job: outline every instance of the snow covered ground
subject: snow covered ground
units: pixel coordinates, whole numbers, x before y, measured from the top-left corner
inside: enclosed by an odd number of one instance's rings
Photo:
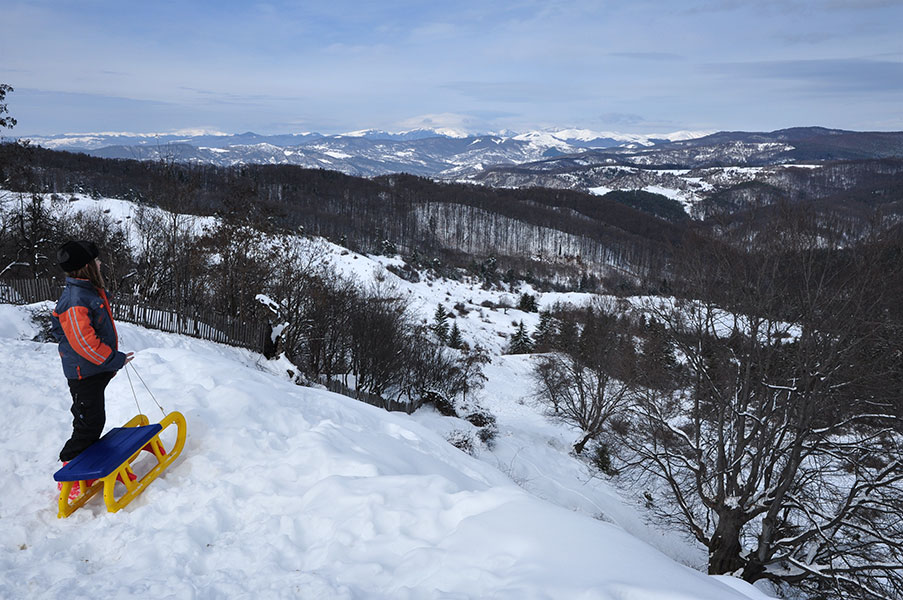
[[[496,357],[487,370],[490,379],[480,401],[497,416],[500,431],[495,450],[482,449],[473,457],[450,446],[442,434],[465,423],[425,410],[410,416],[386,412],[325,391],[295,386],[273,365],[252,352],[120,324],[121,348],[136,352],[135,365],[166,410],[179,410],[188,418],[188,442],[182,456],[145,493],[117,514],[108,514],[97,497],[65,521],[56,519],[56,487],[52,479],[58,451],[69,432],[69,398],[54,345],[30,341],[36,332],[27,308],[0,305],[0,401],[5,421],[0,459],[4,493],[0,497],[0,597],[7,598],[442,598],[652,600],[765,599],[758,590],[736,579],[710,577],[670,559],[645,541],[686,562],[694,562],[694,549],[676,538],[647,529],[640,515],[601,479],[590,479],[579,463],[566,455],[572,433],[548,421],[524,398],[529,357]],[[127,378],[123,372],[112,381],[107,393],[107,427],[119,426],[137,412]],[[153,419],[162,415],[142,389],[136,390],[143,409]]]
[[[189,418],[189,441],[183,457],[141,497],[117,515],[108,515],[97,498],[66,521],[57,521],[52,474],[58,449],[69,433],[68,396],[53,345],[29,341],[36,334],[27,309],[0,304],[0,356],[11,367],[0,373],[0,403],[5,403],[8,425],[0,464],[9,479],[0,507],[0,597],[86,597],[99,583],[104,595],[183,597],[429,598],[762,598],[757,590],[731,578],[709,578],[672,562],[700,569],[706,564],[704,550],[681,534],[647,525],[642,509],[568,453],[578,432],[547,420],[531,401],[531,357],[500,355],[520,320],[532,332],[539,315],[515,309],[520,292],[535,293],[528,285],[507,291],[482,289],[478,281],[434,279],[411,284],[386,270],[402,264],[398,258],[361,256],[324,241],[321,245],[337,269],[366,283],[379,280],[407,296],[420,319],[430,321],[439,302],[451,311],[466,341],[487,348],[494,360],[486,369],[489,381],[476,400],[497,417],[499,432],[492,449],[478,443],[470,457],[445,441],[456,432],[474,433],[473,425],[423,408],[411,417],[386,413],[340,396],[290,384],[280,366],[249,352],[121,324],[122,348],[138,352],[135,363],[168,410],[180,410]],[[132,230],[134,203],[78,195],[63,210],[104,212]],[[137,412],[127,379],[120,374],[108,390],[108,428],[122,424]],[[537,294],[541,308],[558,302],[585,303],[591,294]],[[140,389],[143,411],[153,418],[162,416]],[[197,233],[213,219],[189,217],[186,224]],[[719,584],[718,579],[744,592],[735,595]],[[117,588],[116,581],[136,582]]]

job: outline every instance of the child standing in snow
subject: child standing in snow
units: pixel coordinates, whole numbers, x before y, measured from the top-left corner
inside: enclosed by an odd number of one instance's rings
[[[101,264],[97,246],[89,241],[68,241],[58,250],[58,262],[67,275],[66,285],[52,315],[52,333],[58,342],[63,369],[72,396],[73,432],[60,453],[60,460],[66,463],[74,458],[100,438],[105,423],[104,390],[116,372],[132,359],[132,353],[126,354],[118,351],[118,337],[100,269]]]

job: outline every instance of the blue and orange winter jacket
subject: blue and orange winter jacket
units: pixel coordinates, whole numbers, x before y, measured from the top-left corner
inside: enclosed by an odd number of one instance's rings
[[[104,290],[95,288],[91,281],[67,277],[65,287],[52,315],[52,334],[57,339],[64,372],[67,379],[81,379],[104,372],[117,371],[125,365],[126,355],[118,350],[118,337],[107,297]]]

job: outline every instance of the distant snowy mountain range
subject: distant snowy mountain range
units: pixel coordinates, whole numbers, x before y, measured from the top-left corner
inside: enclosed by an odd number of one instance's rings
[[[349,175],[369,177],[402,172],[436,179],[510,188],[539,187],[580,190],[601,195],[613,191],[646,191],[677,201],[689,215],[702,216],[701,202],[712,199],[741,206],[755,197],[782,195],[799,199],[830,197],[862,185],[882,194],[897,184],[877,185],[880,178],[903,178],[903,132],[861,132],[812,127],[800,127],[768,132],[726,132],[680,131],[664,134],[639,135],[574,129],[476,134],[450,129],[421,129],[399,132],[364,130],[332,135],[313,133],[262,135],[251,132],[236,134],[191,130],[165,134],[116,133],[112,132],[30,137],[31,142],[46,148],[82,152],[103,158],[171,161],[224,166],[251,164],[281,164],[338,171]]]
[[[664,134],[640,135],[573,129],[519,133],[506,132],[477,135],[450,129],[417,129],[401,132],[366,130],[330,135],[315,133],[264,135],[248,132],[234,135],[215,132],[189,131],[164,134],[147,134],[106,132],[27,137],[34,143],[46,148],[82,152],[106,158],[125,158],[143,160],[168,159],[228,166],[240,164],[289,164],[312,168],[323,168],[360,176],[372,176],[396,172],[443,178],[465,178],[478,174],[490,166],[519,164],[592,150],[644,148],[665,142],[690,140],[709,134],[705,132],[680,131]]]
[[[852,189],[868,189],[872,197],[888,198],[903,175],[903,132],[861,132],[812,127],[801,127],[768,132],[720,132],[702,137],[662,142],[648,146],[637,145],[595,149],[513,165],[495,165],[471,176],[472,181],[490,186],[515,188],[540,187],[581,190],[599,194],[620,190],[640,190],[665,196],[681,203],[689,214],[699,216],[698,203],[708,199],[720,204],[744,205],[755,197],[772,203],[782,196],[796,200],[849,196]]]

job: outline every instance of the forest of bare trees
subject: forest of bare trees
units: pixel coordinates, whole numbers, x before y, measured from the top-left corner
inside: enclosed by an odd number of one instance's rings
[[[578,192],[542,189],[510,190],[460,184],[445,184],[403,174],[364,179],[329,171],[304,169],[290,166],[252,165],[228,168],[176,163],[172,161],[146,162],[104,159],[13,144],[0,144],[0,179],[10,191],[53,193],[65,198],[74,193],[121,198],[186,214],[223,216],[236,211],[253,211],[255,220],[290,231],[300,230],[346,243],[354,249],[378,252],[386,241],[404,255],[415,255],[462,266],[473,257],[496,256],[502,271],[512,268],[525,275],[566,283],[583,275],[622,275],[635,284],[658,280],[667,249],[679,241],[682,227],[616,201]]]
[[[584,432],[577,445],[599,437],[615,457],[614,468],[637,485],[656,490],[654,505],[661,517],[679,524],[709,550],[709,571],[794,585],[815,597],[896,599],[903,591],[903,420],[900,282],[901,229],[891,221],[876,221],[851,236],[845,222],[796,207],[783,206],[765,228],[751,221],[724,223],[719,239],[699,239],[683,248],[678,262],[682,296],[636,302],[628,320],[589,309],[573,327],[566,312],[556,314],[549,353],[536,366],[537,392],[554,416],[568,420]],[[616,333],[592,337],[602,340],[604,361],[595,361],[579,345],[591,328],[613,329]],[[641,339],[637,353],[622,351],[624,335]]]
[[[454,350],[441,343],[414,317],[407,299],[387,284],[385,276],[373,286],[338,273],[328,264],[322,243],[317,239],[262,230],[238,210],[207,224],[192,216],[140,206],[126,224],[103,212],[73,212],[64,198],[6,191],[0,199],[4,203],[0,225],[0,255],[4,277],[29,279],[64,276],[55,263],[56,249],[64,239],[93,239],[102,250],[105,275],[111,292],[143,305],[164,307],[176,313],[192,314],[199,308],[245,323],[269,322],[274,333],[270,355],[282,354],[297,366],[298,381],[325,382],[337,381],[361,394],[415,405],[438,397],[450,402],[479,386],[473,367],[481,349]]]

